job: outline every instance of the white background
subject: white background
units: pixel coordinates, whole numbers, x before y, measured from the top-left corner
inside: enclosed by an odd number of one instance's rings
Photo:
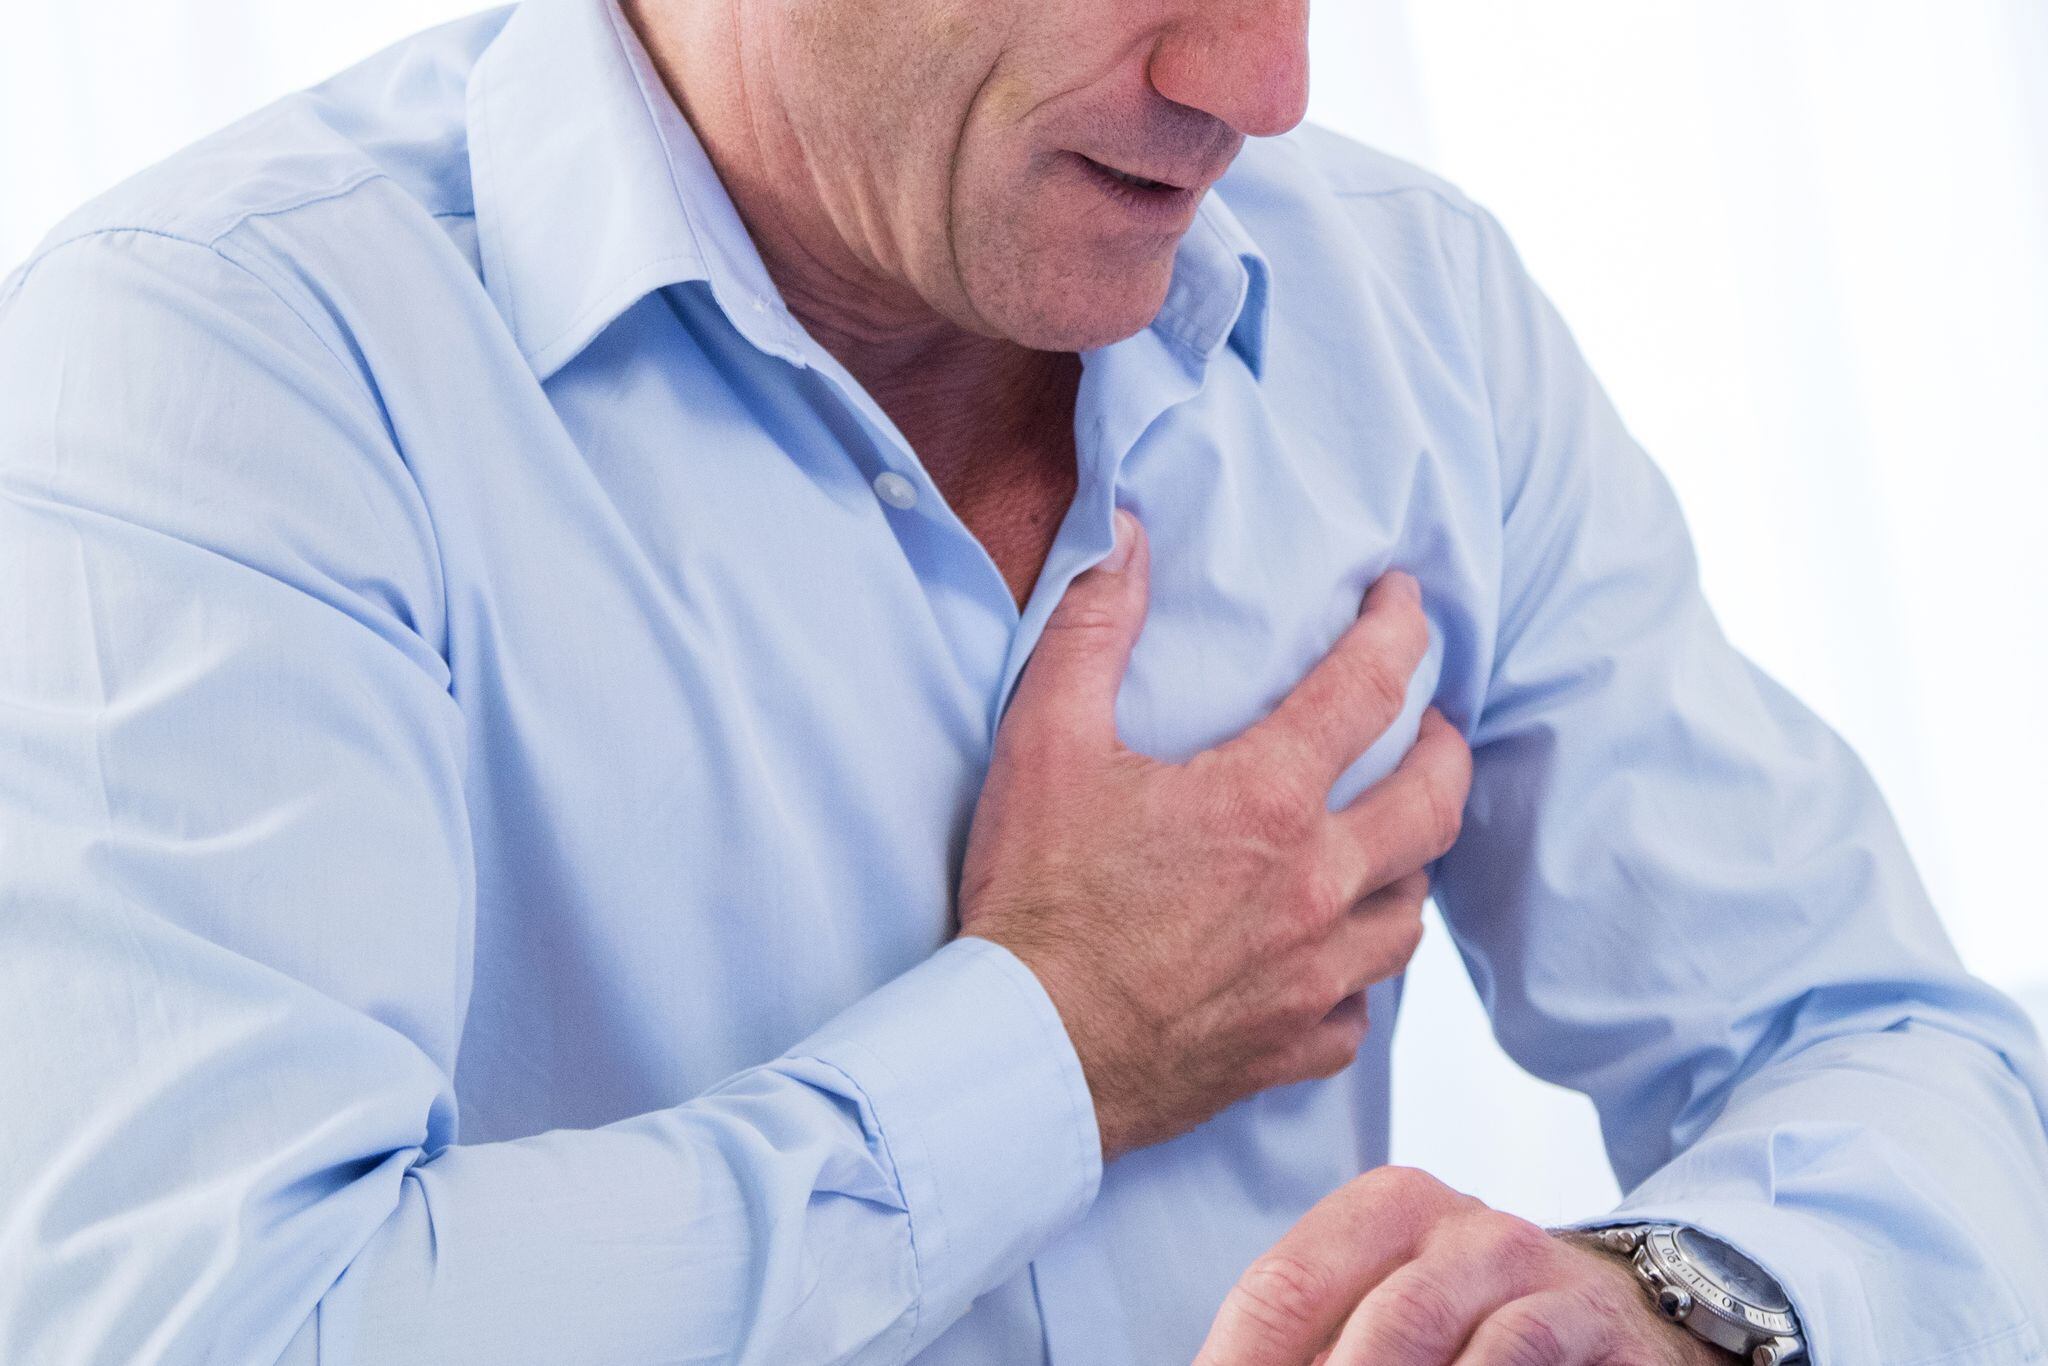
[[[1444,173],[1498,214],[1565,315],[1633,430],[1674,480],[1691,520],[1710,594],[1732,639],[1842,730],[1876,772],[1969,965],[2048,1015],[2048,902],[2037,875],[2048,820],[2048,233],[2048,9],[2034,0],[1316,0],[1312,117]],[[241,0],[103,0],[14,6],[0,55],[0,262],[11,264],[73,203],[265,100],[313,81],[413,30],[475,7],[449,0],[302,5]],[[1616,1196],[1584,1098],[1530,1081],[1500,1055],[1440,924],[1414,964],[1397,1043],[1395,1155],[1498,1204],[1544,1220],[1604,1210]]]

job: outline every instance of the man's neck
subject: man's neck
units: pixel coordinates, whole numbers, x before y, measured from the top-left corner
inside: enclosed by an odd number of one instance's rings
[[[941,482],[976,483],[974,465],[1031,455],[1056,461],[1072,459],[1072,420],[1080,367],[1073,353],[1036,351],[968,329],[938,313],[906,283],[899,263],[887,260],[881,232],[848,232],[858,213],[835,214],[775,99],[753,97],[756,88],[769,89],[766,55],[748,49],[729,3],[667,4],[660,0],[622,0],[622,10],[634,26],[668,89],[700,140],[788,307],[809,333],[861,383]]]

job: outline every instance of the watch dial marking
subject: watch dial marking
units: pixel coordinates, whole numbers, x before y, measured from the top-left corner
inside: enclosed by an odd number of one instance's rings
[[[1679,1269],[1696,1273],[1687,1277],[1688,1285],[1702,1278],[1713,1288],[1702,1296],[1732,1310],[1735,1306],[1731,1299],[1743,1301],[1743,1307],[1781,1316],[1792,1309],[1777,1283],[1755,1263],[1723,1241],[1693,1229],[1677,1229],[1672,1242],[1684,1260]]]

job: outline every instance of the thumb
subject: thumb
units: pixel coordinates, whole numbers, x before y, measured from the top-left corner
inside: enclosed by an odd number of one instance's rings
[[[1149,561],[1145,535],[1136,517],[1121,507],[1114,513],[1116,543],[1104,560],[1072,579],[1048,618],[1009,703],[1002,724],[1004,728],[1030,732],[1056,744],[1078,742],[1091,749],[1111,749],[1116,743],[1114,706],[1135,642],[1142,629],[1148,597]]]

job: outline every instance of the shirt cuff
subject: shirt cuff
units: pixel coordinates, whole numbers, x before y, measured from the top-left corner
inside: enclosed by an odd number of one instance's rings
[[[1093,1103],[1077,1055],[1050,998],[1028,966],[990,940],[964,936],[856,1003],[788,1052],[791,1057],[816,1059],[845,1075],[862,1092],[902,1191],[918,1268],[922,1309],[911,1350],[919,1350],[980,1295],[1022,1269],[1051,1236],[1079,1217],[1096,1198],[1103,1165]]]
[[[1623,1224],[1662,1223],[1688,1225],[1728,1244],[1763,1269],[1782,1288],[1799,1322],[1810,1366],[1852,1366],[1881,1360],[1871,1320],[1861,1309],[1863,1292],[1853,1261],[1844,1254],[1834,1233],[1821,1219],[1794,1209],[1761,1203],[1682,1198],[1636,1204],[1627,1200],[1609,1214],[1561,1224],[1557,1228],[1588,1230]]]

